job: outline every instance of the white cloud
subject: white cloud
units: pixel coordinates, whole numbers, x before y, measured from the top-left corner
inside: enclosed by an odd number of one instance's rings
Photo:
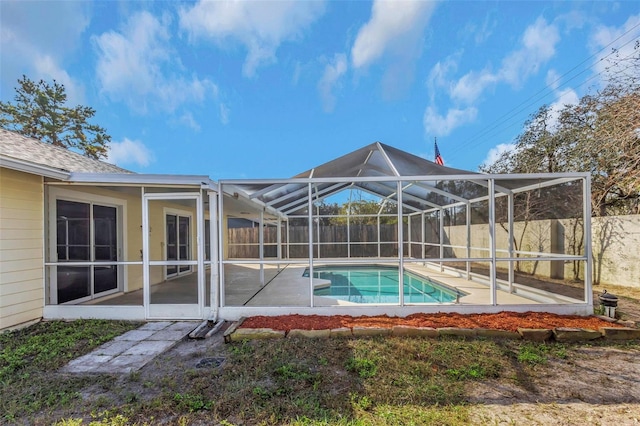
[[[443,136],[450,134],[452,130],[466,123],[471,122],[477,117],[477,109],[474,107],[470,107],[462,109],[453,108],[448,110],[447,115],[440,115],[433,106],[428,106],[424,114],[423,120],[425,131],[428,135]]]
[[[193,115],[189,112],[184,112],[179,119],[179,122],[185,125],[195,131],[198,132],[202,129],[198,122],[194,119]]]
[[[522,47],[506,55],[501,62],[501,66],[497,71],[493,72],[488,68],[480,72],[470,71],[455,82],[451,84],[450,96],[455,100],[467,104],[472,104],[489,88],[503,82],[518,88],[527,78],[539,71],[540,67],[555,55],[555,47],[560,40],[558,28],[553,24],[549,24],[542,18],[538,18],[533,24],[527,27],[522,37]]]
[[[568,105],[577,105],[579,102],[579,95],[571,88],[560,89],[560,81],[561,76],[554,70],[552,69],[547,72],[546,83],[549,88],[553,90],[556,100],[549,105],[549,125],[551,129],[557,128],[560,116],[560,112]]]
[[[540,17],[531,25],[526,29],[522,39],[523,47],[513,52],[503,59],[501,68],[498,74],[499,78],[514,86],[518,86],[531,75],[537,73],[541,65],[545,63],[553,57],[556,52],[555,47],[560,40],[559,32],[556,24],[548,24],[544,18]]]
[[[68,102],[73,105],[84,103],[84,88],[68,74],[62,65],[66,57],[78,48],[81,36],[89,24],[89,5],[85,2],[35,2],[1,1],[0,6],[0,49],[2,56],[0,63],[0,75],[2,75],[2,90],[13,89],[23,74],[36,81],[42,79],[50,83],[53,79],[65,86]]]
[[[371,18],[359,31],[351,51],[351,61],[355,68],[367,67],[388,52],[398,56],[406,56],[407,52],[413,54],[417,43],[421,40],[424,29],[428,22],[437,3],[432,1],[405,1],[375,0],[373,4]]]
[[[217,97],[218,87],[208,79],[200,79],[195,75],[188,76],[181,72],[183,68],[175,52],[170,48],[170,37],[168,29],[168,16],[163,17],[163,22],[144,10],[131,16],[121,32],[109,31],[93,38],[99,56],[96,71],[102,92],[112,100],[125,102],[131,109],[145,114],[150,108],[173,112],[182,104],[193,102],[201,102],[210,97]]]
[[[514,151],[516,149],[516,145],[511,143],[504,143],[490,149],[485,159],[482,164],[484,166],[488,166],[494,163],[501,157],[503,153],[508,152]]]
[[[228,124],[229,120],[230,111],[229,107],[224,104],[225,103],[220,103],[219,107],[220,113],[220,119],[221,123],[225,125]]]
[[[553,90],[557,90],[559,87],[561,79],[561,76],[554,70],[556,69],[550,69],[547,73],[545,80],[546,85]]]
[[[488,13],[485,17],[482,27],[475,33],[475,40],[476,44],[480,44],[487,40],[493,33],[493,32],[497,26],[497,21],[492,13]]]
[[[141,141],[125,138],[120,142],[110,142],[106,161],[113,164],[124,167],[126,165],[136,165],[144,167],[148,166],[154,159],[154,157],[152,153]]]
[[[48,55],[42,56],[38,55],[33,58],[34,62],[34,68],[37,75],[46,80],[54,80],[65,87],[65,92],[67,95],[67,100],[69,104],[74,105],[82,103],[84,96],[84,89],[82,85],[75,82],[69,74],[56,63],[55,59]]]
[[[235,0],[233,1],[200,1],[191,8],[184,8],[179,11],[180,25],[192,39],[203,38],[212,40],[222,46],[230,40],[243,44],[248,51],[243,68],[244,75],[253,77],[259,66],[275,62],[277,50],[281,43],[301,38],[303,31],[324,14],[325,6],[324,1],[259,1],[255,2]]]
[[[497,25],[498,21],[495,17],[495,13],[487,12],[481,25],[479,25],[476,19],[469,21],[463,26],[459,28],[457,36],[462,40],[472,38],[476,45],[480,45],[490,38]]]
[[[625,23],[620,27],[599,26],[591,37],[592,51],[598,54],[595,59],[594,70],[598,73],[604,73],[603,79],[607,78],[607,74],[614,75],[623,73],[636,72],[634,69],[628,69],[628,61],[616,61],[616,58],[631,58],[638,55],[635,42],[640,36],[640,14],[629,17]],[[611,55],[612,49],[616,49],[618,53]],[[597,51],[603,49],[601,53]]]
[[[292,83],[295,87],[298,83],[302,72],[302,66],[300,62],[301,61],[296,61],[292,78]]]
[[[541,16],[532,24],[526,28],[521,39],[521,47],[509,53],[502,59],[500,68],[493,72],[488,64],[482,71],[471,70],[457,80],[449,78],[449,74],[455,72],[461,52],[448,58],[442,63],[438,63],[433,67],[427,80],[429,92],[430,103],[425,112],[423,120],[426,134],[448,134],[459,126],[474,121],[477,115],[476,103],[486,91],[501,83],[505,83],[517,88],[529,77],[539,71],[540,67],[554,56],[556,52],[555,47],[560,40],[557,25],[547,23]],[[454,105],[445,115],[440,115],[434,107],[437,89],[445,89]],[[570,92],[564,94],[565,101],[569,97]]]
[[[440,88],[449,89],[450,81],[449,75],[456,72],[458,68],[458,63],[463,52],[459,51],[447,57],[442,61],[437,62],[432,68],[427,79],[427,86],[430,99],[433,104],[436,94]]]
[[[549,107],[549,119],[548,124],[551,129],[556,129],[559,123],[560,113],[566,106],[571,105],[577,105],[579,102],[579,96],[572,88],[568,88],[563,90],[556,92],[556,101],[552,103]]]
[[[465,103],[470,104],[476,101],[485,90],[488,87],[494,84],[498,81],[498,77],[489,71],[483,71],[478,73],[471,71],[458,80],[452,87],[450,94],[454,100]]]
[[[336,98],[334,91],[339,87],[339,80],[347,72],[347,59],[345,54],[340,53],[334,55],[333,59],[325,66],[324,74],[318,84],[318,90],[319,90],[325,112],[332,112],[335,106]]]

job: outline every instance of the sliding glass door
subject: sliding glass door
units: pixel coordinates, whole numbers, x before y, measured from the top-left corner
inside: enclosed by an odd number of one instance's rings
[[[142,232],[144,301],[147,319],[201,319],[203,314],[205,294],[205,285],[204,251],[202,243],[204,239],[204,224],[202,195],[199,191],[170,193],[154,192],[143,193],[143,223]]]
[[[57,261],[70,263],[87,262],[118,262],[118,212],[117,207],[60,199],[56,199],[56,239]],[[114,265],[93,265],[86,266],[70,265],[71,266],[58,265],[56,269],[56,290],[57,303],[77,302],[95,298],[114,292],[118,290],[118,267]]]
[[[190,236],[191,220],[190,216],[175,214],[166,214],[166,261],[179,261],[191,259],[191,251]],[[166,274],[167,278],[176,276],[191,272],[191,265],[171,265],[166,267]]]

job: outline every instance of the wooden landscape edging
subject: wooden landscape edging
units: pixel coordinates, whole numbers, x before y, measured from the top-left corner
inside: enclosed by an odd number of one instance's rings
[[[558,327],[551,329],[534,329],[518,328],[517,332],[496,329],[443,327],[439,328],[403,326],[395,326],[391,328],[373,327],[345,327],[334,329],[309,330],[305,329],[292,329],[287,332],[268,328],[240,328],[244,318],[235,323],[225,332],[224,339],[226,343],[237,341],[264,339],[278,339],[290,337],[318,338],[347,337],[393,336],[400,337],[420,337],[437,338],[443,336],[455,336],[467,338],[489,338],[520,339],[537,342],[543,342],[553,340],[560,342],[569,342],[586,341],[598,339],[615,340],[627,340],[640,339],[640,329],[631,327],[604,327],[594,330],[579,328]]]

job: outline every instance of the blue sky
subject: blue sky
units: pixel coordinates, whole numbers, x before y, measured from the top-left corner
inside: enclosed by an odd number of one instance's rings
[[[104,126],[113,138],[109,161],[139,173],[205,174],[215,179],[244,178],[286,178],[378,140],[433,161],[434,137],[447,166],[473,170],[501,150],[510,149],[526,118],[544,104],[559,106],[576,102],[579,97],[598,88],[612,47],[629,56],[640,36],[640,7],[637,2],[457,1],[309,1],[156,2],[4,1],[0,2],[1,35],[0,100],[13,101],[14,88],[23,73],[32,79],[56,80],[65,85],[71,103],[93,106],[97,112],[93,122]]]

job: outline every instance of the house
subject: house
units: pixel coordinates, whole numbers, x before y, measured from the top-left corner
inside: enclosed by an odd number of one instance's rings
[[[206,176],[136,174],[108,163],[87,158],[78,154],[0,128],[0,330],[43,318],[113,317],[132,318],[201,318],[206,316],[204,294],[195,283],[188,283],[193,289],[174,304],[146,292],[144,288],[169,279],[185,277],[206,269],[205,247],[210,243],[210,217],[205,208],[215,196],[217,186]],[[117,309],[99,302],[120,295],[129,295]]]
[[[406,315],[415,312],[494,312],[505,310],[587,314],[592,312],[590,230],[589,173],[517,175],[487,175],[446,167],[377,142],[288,179],[221,180],[218,184],[206,176],[155,174],[137,174],[0,128],[0,330],[44,319],[100,318],[141,320],[238,318],[249,315],[309,314]],[[556,203],[562,190],[583,196],[581,215],[586,244],[584,254],[567,253],[559,242],[524,249],[513,247],[514,232],[513,207],[521,194],[535,193],[538,198],[552,187]],[[353,287],[339,290],[357,294],[357,299],[346,299],[327,290],[338,287],[318,273],[325,267],[364,265],[394,268],[390,296],[376,283],[377,300],[361,297],[368,289]],[[514,280],[515,263],[532,262],[549,268],[568,262],[583,263],[584,287],[570,293],[537,289]],[[368,216],[377,224],[360,233],[354,230],[362,215],[348,213],[343,229],[321,229],[318,204],[335,196],[351,199],[348,191],[359,191],[375,197],[381,208]],[[447,217],[460,217],[467,232],[451,234]],[[237,223],[250,223],[247,242],[235,241]],[[472,224],[473,212],[479,208],[486,214],[486,223]],[[393,222],[382,231],[380,218],[392,215]],[[471,265],[487,265],[485,275],[472,272]],[[422,296],[435,293],[448,295],[433,301]],[[419,288],[409,282],[417,276],[422,280]],[[509,272],[500,280],[497,271]]]

